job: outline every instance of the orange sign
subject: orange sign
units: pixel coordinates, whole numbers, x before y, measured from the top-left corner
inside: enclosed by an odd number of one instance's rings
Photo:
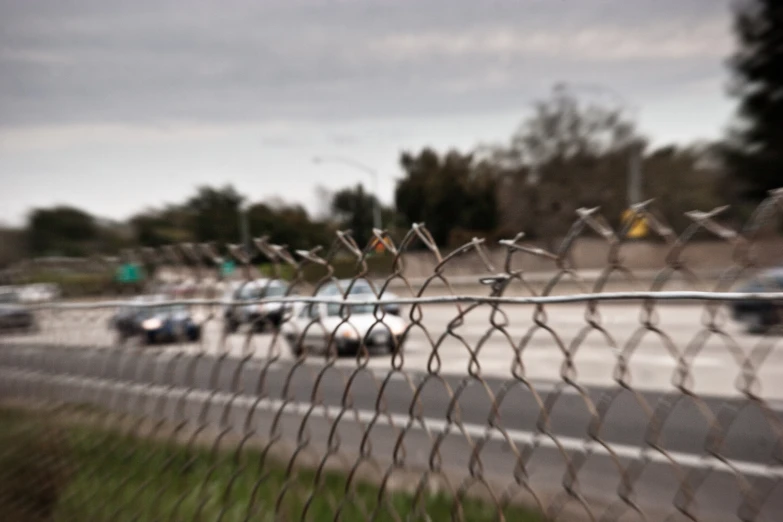
[[[385,250],[385,246],[383,241],[378,240],[378,238],[374,238],[372,246],[373,250],[377,253],[381,253]]]

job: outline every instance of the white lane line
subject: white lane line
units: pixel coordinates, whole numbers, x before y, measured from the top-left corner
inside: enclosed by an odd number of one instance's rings
[[[652,448],[613,443],[608,443],[609,448],[620,458],[667,464],[674,462],[681,466],[728,473],[738,472],[747,476],[783,477],[783,466],[768,466],[751,462],[731,460],[724,462],[712,456],[687,453],[675,451],[668,451],[668,457]],[[426,418],[414,419],[407,415],[390,413],[382,414],[365,410],[354,410],[351,415],[343,418],[368,423],[374,420],[376,424],[398,428],[410,425],[411,428],[420,429],[428,433],[455,435],[467,434],[471,437],[506,442],[505,438],[500,430],[482,425],[463,423],[459,425],[438,419]],[[594,441],[559,435],[555,435],[557,443],[547,436],[527,431],[510,429],[505,431],[509,439],[518,444],[524,444],[558,450],[558,445],[568,451],[576,451],[606,456],[610,455],[609,451],[602,445]],[[336,415],[329,416],[329,406],[301,403],[285,403],[279,400],[266,399],[256,408],[272,412],[276,412],[282,409],[287,413],[302,416],[308,413],[329,420]],[[244,397],[237,401],[251,407],[255,400]],[[332,411],[340,411],[338,407],[332,407]]]
[[[402,372],[394,372],[390,369],[368,367],[361,371],[365,373],[371,373],[377,381],[381,382],[387,378],[396,381],[410,381],[418,385],[429,375],[426,371],[412,371],[407,369]],[[530,384],[539,392],[552,392],[560,381],[529,380]],[[469,378],[464,370],[450,371],[445,369],[437,376],[441,378]],[[338,372],[350,373],[357,369],[354,365],[337,364],[331,367]],[[320,370],[325,366],[321,362],[305,360],[302,364],[315,370]],[[288,365],[284,367],[280,361],[270,365],[270,369],[279,370],[286,368],[290,370],[293,365],[293,361],[287,361]],[[571,386],[564,386],[560,393],[567,395],[580,393]],[[254,360],[247,363],[250,368],[256,370],[261,370],[265,365]],[[510,374],[499,377],[509,380],[515,380]],[[499,378],[493,375],[492,378]]]
[[[647,367],[656,366],[672,370],[677,366],[669,355],[647,354],[635,354],[629,360],[629,367],[633,373],[642,364]],[[482,360],[482,375],[487,378],[509,380],[513,380],[507,359]],[[260,372],[266,367],[270,371],[290,370],[295,360],[283,355],[279,360],[271,362],[255,357],[244,364],[247,369]],[[381,358],[374,358],[362,372],[371,373],[380,384],[391,371],[388,361]],[[467,374],[468,360],[457,364],[452,361],[441,368],[439,376],[451,379],[465,378]],[[538,376],[530,380],[538,393],[545,394],[552,392],[561,381],[558,377]],[[636,391],[654,393],[677,393],[667,380],[666,383],[636,384]],[[220,354],[173,351],[158,351],[157,366],[162,367],[179,355],[199,355],[215,356]],[[712,390],[704,394],[716,398],[741,400],[744,396],[733,387],[726,390]],[[617,383],[608,375],[597,381],[593,379],[580,383],[588,389],[617,387]],[[348,375],[357,369],[354,359],[340,359],[331,367],[344,375]],[[549,351],[545,353],[538,352],[537,357],[526,358],[537,352],[531,351],[524,357],[528,363],[532,359],[538,359],[537,363],[541,363],[542,359],[559,364],[562,360],[562,356]],[[404,370],[414,385],[418,386],[428,374],[425,370],[410,370],[410,362]],[[321,370],[325,363],[321,358],[303,360],[302,365],[313,371]],[[597,354],[592,354],[593,361],[587,360],[581,354],[576,358],[577,368],[580,363],[606,363],[606,355],[603,351],[600,359]],[[765,400],[769,407],[776,411],[783,411],[783,399],[770,397]],[[712,357],[703,357],[706,361],[705,367],[725,367],[726,361]],[[570,386],[564,386],[561,390],[561,395],[578,395],[579,391]],[[395,371],[389,379],[397,381],[408,381],[401,373]],[[416,366],[423,368],[427,365],[422,363]],[[408,358],[412,362],[419,359]],[[242,354],[230,354],[237,357]]]
[[[655,366],[655,370],[673,371],[677,365],[669,354],[636,353],[629,358],[628,365],[632,373]],[[485,351],[481,360],[483,377],[512,380],[509,358],[490,357],[492,351]],[[410,376],[413,384],[417,386],[426,375],[426,359],[417,352],[407,354],[405,372]],[[608,350],[579,352],[575,359],[578,370],[582,365],[604,364],[608,368],[615,364]],[[279,371],[287,365],[295,364],[295,360],[284,354],[273,363],[263,359],[263,355],[254,357],[244,364],[253,371],[259,371],[268,366],[269,371]],[[563,358],[560,353],[550,350],[529,349],[522,358],[527,364],[561,363]],[[182,355],[216,357],[223,353],[195,352],[165,349],[150,354],[157,357],[156,365],[164,366],[173,359]],[[368,366],[363,372],[372,373],[379,382],[386,378],[391,369],[389,358],[372,357]],[[440,370],[440,376],[453,379],[467,376],[468,360],[458,362],[448,361]],[[698,356],[692,365],[707,371],[711,368],[723,368],[732,363],[718,357]],[[561,382],[556,376],[538,375],[531,379],[539,393],[547,393],[553,390],[555,384]],[[653,383],[637,384],[636,390],[646,392],[672,393],[676,391],[668,381],[664,382],[659,379]],[[604,379],[589,379],[580,383],[587,388],[612,388],[616,385],[607,371]],[[725,390],[711,389],[704,394],[727,399],[742,399],[743,395],[733,387]],[[346,376],[357,369],[355,359],[340,359],[332,367]],[[325,362],[320,356],[304,360],[302,364],[315,371],[322,369]],[[776,391],[767,398],[767,402],[774,410],[783,410],[783,402]],[[568,385],[561,390],[563,395],[572,395],[580,393]],[[390,379],[404,381],[405,377],[398,373],[393,373]],[[233,353],[228,356],[240,358],[241,353]],[[422,368],[419,370],[410,370],[414,367]],[[585,367],[588,375],[591,368]],[[37,349],[27,348],[35,353]]]
[[[291,415],[317,417],[333,422],[335,412],[342,411],[340,407],[297,402],[286,402],[279,399],[260,399],[221,392],[197,390],[178,387],[165,387],[157,385],[144,385],[91,378],[77,378],[42,374],[35,372],[4,371],[0,369],[0,373],[21,374],[21,378],[51,382],[62,381],[84,387],[96,387],[103,393],[112,388],[140,395],[193,400],[203,403],[211,402],[213,406],[233,404],[271,413],[283,412]],[[606,444],[617,457],[671,465],[673,461],[680,466],[726,473],[738,473],[748,476],[783,478],[783,466],[769,465],[727,459],[725,462],[710,455],[700,455],[676,451],[667,451],[668,456],[652,448],[615,443]],[[408,415],[393,413],[382,413],[366,410],[351,410],[350,414],[341,418],[350,422],[356,421],[400,429],[404,427],[421,430],[431,434],[461,435],[501,442],[507,442],[500,430],[482,425],[466,423],[457,424],[434,418],[413,418]],[[509,429],[504,432],[512,442],[551,449],[560,449],[609,456],[609,449],[594,441],[556,434],[557,443],[546,435],[520,430]]]
[[[572,359],[577,367],[581,364],[596,363],[602,363],[610,367],[616,366],[618,352],[608,347],[604,350],[592,350],[579,353]],[[625,362],[632,368],[636,365],[641,364],[645,366],[657,366],[669,368],[674,368],[678,365],[676,359],[667,354],[651,354],[637,353],[629,356]],[[523,362],[533,359],[540,360],[547,360],[559,363],[565,359],[560,351],[552,350],[531,349],[523,353],[522,358]],[[721,367],[733,362],[730,358],[721,359],[715,357],[701,356],[688,363],[691,368],[699,366],[710,367]],[[510,362],[510,358],[504,358],[501,360]],[[498,357],[492,357],[493,361],[498,361]],[[480,362],[485,362],[486,358]]]
[[[384,364],[384,367],[370,366],[361,370],[362,373],[371,373],[379,384],[391,374],[390,380],[408,382],[408,377],[415,386],[421,384],[428,375],[426,371],[405,369],[405,375],[401,372],[394,372]],[[270,371],[291,371],[296,361],[289,359],[284,359],[270,364],[256,360],[251,360],[246,363],[246,368],[259,372],[266,368]],[[534,378],[528,381],[539,394],[547,394],[554,391],[563,381],[559,379]],[[457,368],[450,367],[442,367],[438,377],[458,380],[462,378],[467,378],[467,362]],[[354,372],[357,368],[352,361],[342,360],[331,366],[332,370],[347,375]],[[600,383],[588,382],[580,383],[583,387],[589,390],[598,388],[602,389],[617,387],[617,383],[610,379]],[[513,381],[517,380],[507,371],[500,372],[486,371],[482,373],[484,377],[500,380]],[[660,393],[675,392],[675,388],[660,386],[637,387],[637,391],[644,392]],[[299,365],[317,372],[324,368],[324,362],[315,360],[305,360]],[[580,395],[579,391],[572,386],[562,385],[560,395]],[[783,411],[783,400],[768,399],[767,404],[776,411]],[[728,399],[742,399],[742,395],[732,389],[729,393],[714,396]],[[674,368],[675,364],[664,366]]]
[[[658,366],[666,368],[673,368],[677,367],[677,361],[670,354],[654,353],[636,353],[627,358],[626,364],[632,368],[637,365],[652,366]],[[617,363],[617,352],[607,348],[603,350],[582,351],[573,358],[575,365],[594,363],[601,363],[614,367]],[[563,354],[556,350],[529,349],[522,354],[523,362],[533,360],[545,360],[560,363],[564,360]],[[485,349],[479,357],[479,362],[483,365],[501,364],[510,367],[513,353],[510,347],[506,353],[505,349],[502,354],[492,353],[495,351]],[[728,363],[734,363],[728,358],[723,358],[708,356],[698,356],[688,363],[690,367],[724,367]],[[343,359],[338,361],[334,366],[343,369],[349,368],[349,364],[355,364],[354,360]],[[409,359],[419,361],[419,356],[425,352],[418,351],[414,349],[406,351]],[[310,366],[323,366],[324,362],[320,360],[305,360],[302,364]],[[466,352],[464,359],[464,368],[466,369],[469,362]],[[277,362],[295,362],[295,359],[285,358]],[[382,359],[371,359],[371,364],[380,360]],[[261,364],[252,360],[252,364]]]

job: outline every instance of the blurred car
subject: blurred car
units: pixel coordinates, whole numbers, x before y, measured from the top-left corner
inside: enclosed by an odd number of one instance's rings
[[[749,333],[763,333],[768,331],[773,327],[783,323],[783,300],[770,300],[748,299],[732,302],[731,307],[732,318],[736,321],[744,324]],[[739,292],[756,293],[783,292],[783,268],[763,270],[754,278],[738,289]]]
[[[28,308],[21,304],[21,300],[18,292],[11,289],[5,289],[0,292],[0,330],[27,331],[36,331],[38,328],[34,314]]]
[[[375,291],[367,278],[357,278],[356,280],[350,279],[343,279],[326,284],[315,294],[320,297],[343,297],[350,286],[349,296],[364,296],[370,299],[376,298],[375,293],[380,291],[380,286],[375,284]],[[389,314],[396,315],[401,315],[401,308],[399,304],[391,302],[382,306],[384,311]],[[385,289],[383,293],[380,297],[380,301],[395,301],[400,297]]]
[[[328,303],[313,304],[302,304],[291,320],[284,323],[280,331],[291,346],[294,355],[299,356],[305,348],[310,353],[327,353],[329,349],[329,341],[332,334],[338,355],[356,354],[363,343],[368,349],[380,347],[391,353],[402,350],[408,324],[401,316],[386,314],[379,323],[375,315],[376,305]],[[353,295],[347,300],[375,300],[374,294]]]
[[[174,300],[194,298],[198,289],[195,281],[191,279],[185,279],[187,280],[167,281],[163,282],[157,285],[155,292],[168,298]]]
[[[224,305],[224,317],[226,331],[232,333],[237,331],[241,324],[249,324],[256,330],[262,331],[269,325],[279,327],[286,315],[292,308],[291,303],[247,303],[249,304]],[[286,295],[289,289],[288,284],[278,279],[262,278],[247,282],[235,284],[227,289],[224,297],[225,301],[254,301],[267,298],[282,297]]]
[[[36,283],[23,286],[18,289],[18,294],[21,302],[46,302],[54,300],[60,297],[60,289],[58,285],[53,283]]]
[[[122,308],[111,318],[110,323],[111,327],[116,330],[121,343],[133,337],[140,337],[143,342],[150,344],[161,342],[189,341],[194,342],[200,340],[201,334],[201,326],[194,318],[186,306],[177,304],[164,304],[145,306],[140,306],[149,299],[137,299],[138,305],[129,305]],[[153,299],[152,302],[162,299]]]
[[[166,291],[175,299],[190,299],[195,297],[198,290],[198,286],[195,280],[191,279],[189,279],[179,282],[170,284]]]

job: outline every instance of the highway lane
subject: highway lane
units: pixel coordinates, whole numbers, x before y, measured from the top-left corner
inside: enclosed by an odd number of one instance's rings
[[[579,403],[568,396],[552,410],[552,431],[561,448],[542,435],[535,450],[531,444],[535,439],[531,433],[511,427],[532,425],[538,411],[529,412],[523,393],[501,407],[501,417],[508,439],[495,430],[489,430],[494,437],[484,443],[489,405],[486,397],[466,390],[460,400],[461,423],[444,414],[450,400],[444,389],[422,392],[425,404],[415,423],[407,413],[412,393],[397,380],[390,380],[383,412],[365,402],[355,400],[349,409],[322,406],[341,404],[340,389],[322,382],[317,406],[308,401],[297,402],[294,397],[312,395],[313,380],[292,381],[290,395],[272,387],[271,379],[263,390],[267,398],[259,401],[257,396],[215,393],[209,388],[193,389],[80,377],[79,370],[87,364],[72,364],[69,375],[33,371],[30,353],[23,357],[29,365],[22,369],[5,357],[0,365],[0,395],[24,394],[82,403],[91,403],[157,420],[185,421],[182,436],[202,430],[208,441],[219,433],[241,438],[249,427],[260,441],[278,441],[273,454],[285,460],[297,450],[299,464],[315,466],[324,458],[354,462],[362,446],[382,470],[394,460],[410,474],[435,469],[451,480],[454,488],[468,480],[470,468],[501,490],[514,483],[515,467],[524,465],[527,484],[548,503],[562,488],[571,470],[577,474],[580,490],[596,515],[618,500],[621,471],[628,471],[636,501],[645,511],[650,520],[661,520],[685,500],[680,488],[686,480],[696,491],[694,506],[706,520],[735,520],[743,495],[737,478],[724,470],[710,472],[699,454],[674,453],[675,440],[685,449],[694,449],[687,440],[697,436],[703,442],[706,431],[692,411],[674,411],[667,423],[678,428],[666,431],[666,446],[677,465],[670,464],[656,452],[638,477],[633,471],[640,461],[627,444],[611,444],[619,456],[611,458],[594,446],[592,455],[584,454],[586,435]],[[769,461],[771,439],[760,419],[751,415],[736,420],[742,430],[731,437],[722,453],[736,457],[755,458],[759,463]],[[634,420],[633,410],[620,402],[616,405],[617,415],[607,417],[602,440],[632,442],[631,432],[645,429]],[[779,483],[780,467],[773,479],[764,479],[765,467],[742,462],[734,464],[761,495]],[[783,513],[783,497],[772,493],[762,508],[767,520],[778,520]],[[369,375],[355,381],[353,399],[377,395]],[[712,406],[721,407],[721,401],[707,400]],[[753,449],[755,443],[766,448]],[[180,361],[189,364],[188,356]]]
[[[681,378],[680,360],[689,373],[685,382],[694,393],[719,396],[739,396],[749,377],[753,377],[752,392],[770,400],[783,400],[783,338],[748,335],[721,310],[712,326],[703,305],[659,303],[652,321],[657,331],[645,328],[642,322],[645,317],[640,303],[628,302],[621,304],[603,304],[598,307],[600,315],[592,318],[604,331],[591,327],[585,317],[586,305],[546,305],[546,315],[537,317],[534,307],[527,305],[504,306],[500,315],[486,304],[470,311],[459,325],[450,325],[458,313],[456,305],[425,305],[420,323],[412,323],[405,348],[404,369],[419,371],[431,370],[441,374],[461,376],[480,367],[481,376],[510,378],[515,360],[524,366],[524,375],[531,380],[561,381],[563,371],[573,371],[573,378],[584,386],[612,386],[623,352],[628,381],[637,390],[675,392],[677,379]],[[43,331],[35,335],[2,336],[0,342],[78,346],[110,347],[114,345],[114,336],[107,326],[110,310],[42,311]],[[248,354],[257,359],[274,358],[293,360],[290,347],[284,339],[265,334],[222,336],[222,321],[208,315],[208,310],[199,310],[204,326],[204,337],[199,345],[176,345],[162,349],[173,353],[200,351],[209,354],[225,353],[238,357]],[[371,369],[384,372],[391,368],[391,357],[378,355],[366,362]],[[355,359],[345,358],[336,363],[346,368],[357,365]]]
[[[662,446],[673,451],[702,454],[710,448],[709,430],[718,422],[725,437],[719,451],[728,458],[763,464],[769,461],[778,442],[775,429],[764,416],[765,410],[747,400],[707,396],[695,400],[684,395],[655,392],[634,393],[620,388],[588,387],[581,393],[573,387],[558,388],[553,383],[534,381],[529,388],[518,380],[488,377],[481,380],[467,376],[431,376],[422,372],[387,373],[318,364],[297,365],[289,360],[271,364],[256,360],[245,361],[232,357],[218,358],[206,355],[134,352],[112,349],[71,348],[56,355],[51,347],[28,348],[5,347],[0,353],[0,367],[35,371],[54,376],[67,376],[77,382],[83,378],[234,394],[253,398],[258,396],[338,407],[346,403],[352,409],[443,419],[450,416],[469,424],[486,425],[491,418],[504,428],[529,432],[547,430],[556,435],[588,440],[591,432],[591,422],[600,417],[603,424],[594,432],[608,442],[638,447],[645,445],[652,419],[661,419],[660,441]],[[780,421],[778,405],[772,403],[770,412]]]

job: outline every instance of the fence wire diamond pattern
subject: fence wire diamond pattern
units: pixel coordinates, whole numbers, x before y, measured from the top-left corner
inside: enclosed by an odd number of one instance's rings
[[[414,225],[399,242],[380,229],[364,249],[347,232],[339,232],[329,250],[291,251],[260,236],[251,245],[182,244],[124,252],[120,260],[95,257],[110,272],[120,263],[136,262],[149,276],[136,296],[113,287],[97,299],[64,299],[15,307],[0,341],[0,510],[11,520],[782,520],[783,360],[781,349],[783,286],[739,292],[737,286],[761,273],[753,248],[783,217],[783,190],[774,191],[739,232],[720,223],[721,210],[688,213],[693,225],[677,235],[646,201],[632,209],[667,248],[666,262],[651,277],[641,278],[622,259],[629,227],[615,232],[596,209],[581,209],[571,230],[554,252],[527,243],[523,235],[498,242],[505,259],[500,270],[492,265],[487,244],[478,238],[444,255],[423,224]],[[689,267],[686,253],[694,237],[707,235],[731,249],[733,263],[706,280]],[[608,254],[603,270],[588,282],[572,262],[571,249],[587,233],[604,240]],[[487,269],[467,287],[450,279],[449,268],[466,254],[479,258]],[[406,276],[406,253],[421,246],[435,259],[431,275],[417,282]],[[542,283],[521,268],[532,257],[550,260],[553,270]],[[369,268],[380,242],[391,268],[381,278]],[[336,278],[335,262],[349,256],[356,264],[351,278]],[[219,269],[229,257],[239,269],[228,277]],[[22,282],[20,272],[7,272],[7,283]]]

